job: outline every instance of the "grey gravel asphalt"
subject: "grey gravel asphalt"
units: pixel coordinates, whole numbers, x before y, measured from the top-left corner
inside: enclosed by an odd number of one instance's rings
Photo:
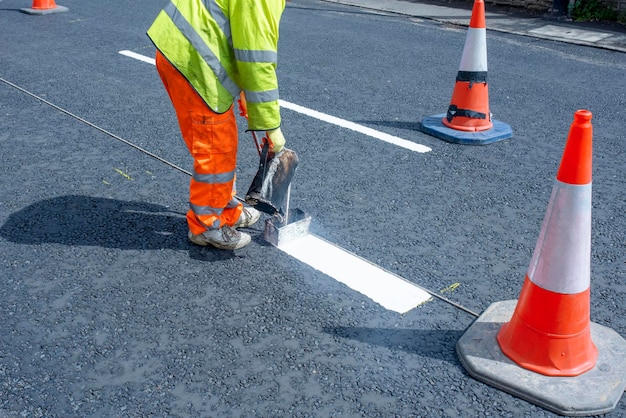
[[[189,176],[109,135],[119,137],[187,171],[191,168],[170,103],[153,66],[120,54],[123,49],[153,58],[154,48],[144,33],[166,1],[144,2],[58,0],[69,11],[42,17],[20,13],[27,0],[0,0],[0,330],[0,417],[552,417],[556,414],[471,378],[460,363],[454,346],[477,317],[437,297],[402,314],[390,310],[266,243],[260,225],[249,230],[254,243],[234,253],[196,247],[187,241],[185,217]],[[624,128],[626,55],[618,50],[488,30],[490,106],[495,117],[511,125],[514,137],[486,146],[461,146],[444,142],[420,132],[419,120],[447,109],[467,31],[463,25],[317,0],[299,0],[288,3],[281,26],[279,77],[283,100],[425,146],[430,152],[413,152],[288,109],[283,109],[283,132],[301,160],[292,188],[292,206],[312,214],[311,232],[407,280],[478,314],[495,302],[517,298],[535,246],[573,113],[582,107],[593,112],[594,140],[591,294],[591,320],[626,337],[626,206]],[[256,171],[257,156],[242,120],[237,184],[243,191]],[[626,416],[626,401],[622,395],[609,417]]]

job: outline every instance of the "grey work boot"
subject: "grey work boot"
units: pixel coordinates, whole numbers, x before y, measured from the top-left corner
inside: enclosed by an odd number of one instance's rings
[[[208,230],[200,234],[193,234],[190,230],[188,236],[190,241],[195,244],[201,246],[212,246],[220,249],[229,250],[233,250],[243,248],[251,242],[251,237],[249,234],[243,233],[231,227],[224,225],[220,229]]]
[[[249,227],[256,223],[259,219],[261,215],[259,211],[254,208],[244,206],[241,214],[239,218],[233,227],[234,228],[242,228]]]

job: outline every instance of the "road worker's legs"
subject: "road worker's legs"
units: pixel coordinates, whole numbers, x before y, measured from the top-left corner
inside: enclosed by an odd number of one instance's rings
[[[212,111],[186,80],[167,60],[163,55],[157,52],[155,64],[175,109],[183,138],[194,160],[193,176],[190,182],[190,208],[187,214],[187,219],[190,231],[193,235],[202,234],[208,230],[215,230],[225,225],[234,226],[242,211],[242,205],[235,197],[235,181],[238,135],[235,115],[232,109],[220,115]]]

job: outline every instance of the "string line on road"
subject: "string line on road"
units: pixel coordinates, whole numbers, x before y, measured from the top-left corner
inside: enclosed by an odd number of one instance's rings
[[[476,317],[476,313],[435,293],[421,287],[323,239],[310,234],[278,248],[284,252],[366,296],[387,309],[400,313],[404,313],[428,301],[432,296],[444,301]],[[49,101],[42,98],[27,90],[0,77],[0,81],[85,124],[116,139],[121,142],[174,168],[188,175],[191,173],[160,157],[60,107]],[[145,57],[149,63],[149,58]]]

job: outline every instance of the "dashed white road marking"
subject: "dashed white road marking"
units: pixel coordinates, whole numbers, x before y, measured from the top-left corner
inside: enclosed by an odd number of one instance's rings
[[[366,296],[387,309],[400,313],[405,313],[431,299],[430,294],[419,286],[321,238],[309,233],[308,235],[280,245],[279,249],[291,256]],[[281,100],[280,105],[291,110],[313,117],[326,122],[344,127],[417,152],[429,152],[430,148],[341,119],[294,104]],[[154,65],[155,59],[125,50],[119,54]]]
[[[431,151],[429,147],[379,131],[373,129],[359,124],[310,109],[283,100],[279,100],[280,106],[294,111],[323,121],[332,124],[358,132],[363,134],[406,149],[417,152],[424,153]]]
[[[153,58],[142,55],[128,50],[119,51],[120,54],[134,59],[154,65],[155,65],[155,59]]]

